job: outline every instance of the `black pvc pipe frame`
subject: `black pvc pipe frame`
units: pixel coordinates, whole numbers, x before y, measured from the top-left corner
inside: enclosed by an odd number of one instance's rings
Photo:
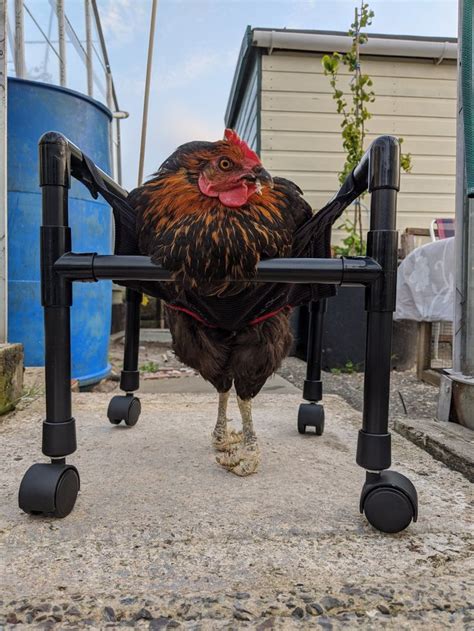
[[[276,259],[260,262],[256,281],[273,282],[349,284],[366,286],[367,338],[364,396],[363,427],[359,434],[357,450],[357,463],[368,471],[379,471],[389,468],[391,457],[390,436],[388,432],[388,417],[392,316],[395,306],[397,258],[396,203],[399,186],[399,143],[394,137],[384,136],[374,141],[352,174],[357,184],[371,192],[370,226],[366,257],[331,259]],[[97,281],[101,279],[169,280],[169,273],[142,256],[112,256],[93,253],[71,254],[71,233],[68,223],[68,194],[71,176],[85,183],[89,182],[81,151],[60,133],[48,132],[40,139],[40,183],[43,201],[43,222],[41,234],[42,301],[45,323],[46,417],[43,426],[43,453],[56,462],[65,462],[65,457],[76,450],[75,422],[72,416],[70,382],[70,307],[72,303],[72,281]],[[127,295],[127,311],[131,321],[127,326],[126,357],[121,387],[129,392],[138,388],[137,358],[139,321],[138,314],[140,295],[128,290]],[[306,387],[305,398],[312,401],[321,399],[320,374],[321,336],[324,305],[312,307],[308,380],[314,385]],[[100,172],[110,191],[123,198],[128,194],[107,175]]]

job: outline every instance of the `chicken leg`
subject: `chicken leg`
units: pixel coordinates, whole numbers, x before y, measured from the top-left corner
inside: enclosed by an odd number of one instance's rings
[[[227,417],[227,408],[230,391],[225,392],[219,392],[218,411],[218,415],[216,424],[212,434],[213,444],[214,448],[219,451],[229,451],[233,445],[242,441],[242,432],[237,432],[234,430],[229,430],[227,424],[229,420]]]
[[[237,396],[239,408],[241,414],[243,427],[242,438],[242,442],[237,445],[232,446],[222,455],[217,457],[216,461],[221,465],[233,473],[239,476],[247,476],[257,472],[260,462],[260,452],[255,433],[253,427],[253,423],[251,411],[252,399],[244,400]]]

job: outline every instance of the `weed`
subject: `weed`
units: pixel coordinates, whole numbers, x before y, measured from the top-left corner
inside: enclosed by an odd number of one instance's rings
[[[358,371],[358,365],[353,362],[350,360],[348,360],[343,367],[339,367],[333,368],[329,371],[333,374],[338,374],[336,375],[345,374],[351,374]]]
[[[159,370],[159,366],[156,362],[152,361],[149,361],[145,363],[139,368],[140,372],[144,372],[153,373],[157,372]]]

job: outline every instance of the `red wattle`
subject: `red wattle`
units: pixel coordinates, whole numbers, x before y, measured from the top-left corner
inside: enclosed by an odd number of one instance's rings
[[[203,173],[200,173],[198,181],[198,185],[201,192],[205,195],[211,197],[218,197],[219,193],[213,190],[213,186],[211,182],[207,179]]]
[[[236,185],[228,190],[220,191],[215,190],[213,183],[207,179],[205,175],[201,173],[198,180],[198,185],[201,193],[209,197],[218,197],[220,201],[224,206],[232,208],[237,208],[245,204],[250,196],[255,192],[256,187],[253,183],[249,184],[242,180],[236,183]]]
[[[248,189],[245,183],[242,182],[239,186],[228,190],[219,192],[219,199],[221,203],[225,206],[233,208],[239,207],[243,205],[247,202],[248,196]]]

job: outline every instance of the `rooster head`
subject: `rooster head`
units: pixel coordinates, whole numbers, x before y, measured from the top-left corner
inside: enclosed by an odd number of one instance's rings
[[[273,187],[273,182],[269,173],[264,169],[258,156],[238,135],[235,131],[226,128],[223,140],[212,142],[192,142],[182,146],[163,164],[160,170],[171,171],[185,170],[187,179],[198,187],[201,194],[209,198],[218,198],[222,205],[231,208],[238,208],[246,204],[252,195],[261,193],[264,186]]]

